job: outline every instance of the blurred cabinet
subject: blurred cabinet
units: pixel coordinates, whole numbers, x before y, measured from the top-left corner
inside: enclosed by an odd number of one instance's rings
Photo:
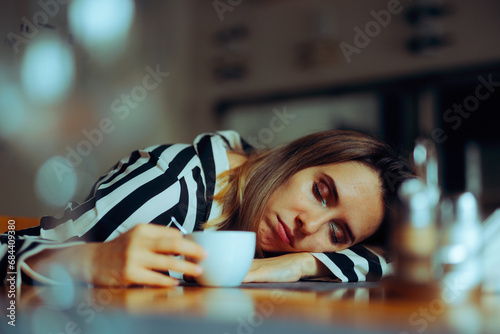
[[[500,19],[500,2],[495,0],[476,1],[460,0],[438,1],[405,1],[383,0],[363,1],[317,0],[311,1],[290,0],[286,1],[244,1],[219,15],[210,2],[200,4],[196,13],[196,67],[201,103],[208,101],[210,106],[215,102],[229,98],[250,98],[282,93],[307,91],[364,84],[443,71],[451,71],[500,62]],[[414,7],[424,3],[446,3],[445,15],[425,26],[411,25],[411,17]],[[409,50],[409,42],[416,36],[426,36],[425,32],[418,34],[422,30],[438,31],[446,41],[427,52],[415,53]],[[215,74],[225,54],[231,69],[237,58],[238,68],[244,68],[244,75],[229,76],[227,80],[219,80]],[[229,36],[221,46],[220,35]],[[230,34],[235,31],[244,31],[244,34]]]

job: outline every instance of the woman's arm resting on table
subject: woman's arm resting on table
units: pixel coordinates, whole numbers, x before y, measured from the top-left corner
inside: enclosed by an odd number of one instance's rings
[[[323,278],[343,282],[376,281],[392,273],[392,267],[386,260],[381,249],[360,245],[356,245],[342,251],[326,253],[292,253],[270,258],[259,259],[255,259],[248,274],[245,279],[245,282],[291,282],[296,281],[302,278]]]
[[[136,284],[158,286],[170,286],[177,285],[179,281],[159,272],[171,270],[185,273],[192,276],[198,276],[201,272],[201,267],[191,262],[176,258],[172,255],[183,255],[194,259],[201,260],[206,256],[203,249],[193,242],[184,238],[178,230],[152,224],[140,224],[115,239],[107,242],[82,244],[55,250],[46,250],[27,259],[26,264],[39,273],[50,278],[50,265],[55,263],[63,266],[75,280],[102,286],[127,286]]]
[[[245,277],[244,282],[295,282],[302,278],[331,276],[331,273],[326,266],[314,257],[311,253],[303,252],[299,253],[291,253],[273,257],[253,260],[249,273]]]

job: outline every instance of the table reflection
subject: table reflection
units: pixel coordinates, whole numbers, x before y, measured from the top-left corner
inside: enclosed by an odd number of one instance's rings
[[[441,303],[436,298],[412,300],[391,298],[382,285],[342,284],[316,282],[309,284],[245,284],[237,288],[205,288],[191,283],[171,288],[151,288],[143,287],[119,288],[93,288],[77,285],[70,285],[63,287],[33,286],[23,286],[18,297],[19,312],[28,319],[24,324],[29,332],[38,333],[84,332],[91,332],[97,328],[104,333],[112,323],[112,319],[118,317],[123,330],[128,330],[127,326],[146,319],[160,319],[163,324],[183,326],[194,322],[201,327],[216,324],[232,324],[232,329],[248,332],[258,327],[279,323],[291,324],[308,324],[315,326],[364,329],[368,331],[417,333],[440,333],[445,331],[452,333],[500,333],[498,317],[500,313],[500,295],[484,295],[480,303],[452,306]],[[114,326],[112,332],[118,332]]]

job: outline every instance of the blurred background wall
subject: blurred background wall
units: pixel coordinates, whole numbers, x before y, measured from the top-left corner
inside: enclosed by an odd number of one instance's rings
[[[201,132],[231,128],[237,130],[257,148],[271,147],[311,132],[335,128],[357,129],[382,137],[410,153],[415,139],[421,136],[431,137],[439,149],[441,182],[447,194],[462,191],[479,182],[485,211],[500,206],[499,149],[498,113],[500,104],[500,2],[494,0],[476,1],[400,0],[349,1],[291,0],[166,0],[122,0],[10,0],[2,2],[0,16],[1,45],[0,50],[0,214],[39,216],[59,212],[67,200],[83,200],[95,180],[111,166],[137,148],[168,142],[190,142]]]

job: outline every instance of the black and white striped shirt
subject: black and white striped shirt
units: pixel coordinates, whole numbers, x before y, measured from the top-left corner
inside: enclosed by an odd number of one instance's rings
[[[209,200],[221,185],[216,180],[216,175],[230,168],[226,152],[228,148],[248,151],[253,149],[235,131],[222,131],[214,133],[199,134],[192,145],[184,144],[160,145],[136,151],[116,164],[108,173],[100,178],[93,187],[88,198],[82,203],[69,203],[62,217],[42,217],[40,226],[16,232],[16,274],[19,285],[22,278],[28,281],[33,280],[48,284],[58,284],[53,281],[34,272],[25,262],[26,258],[43,250],[64,247],[85,242],[111,240],[138,224],[148,222],[166,226],[173,216],[189,232],[200,230],[203,222],[218,217],[221,213],[221,204]],[[390,267],[384,258],[371,249],[357,244],[349,249],[333,253],[311,253],[328,267],[337,281],[350,282],[379,279],[390,272]],[[0,280],[5,283],[9,271],[7,267],[8,239],[6,234],[0,236]]]

